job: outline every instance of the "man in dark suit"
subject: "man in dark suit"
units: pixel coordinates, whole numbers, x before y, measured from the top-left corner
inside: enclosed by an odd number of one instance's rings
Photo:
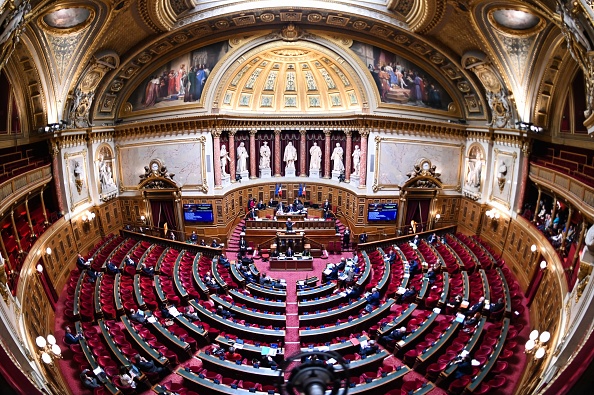
[[[377,288],[373,287],[371,292],[366,297],[367,303],[366,310],[370,311],[371,310],[367,308],[369,307],[375,307],[379,306],[380,302],[380,294]]]
[[[351,233],[348,227],[346,227],[344,232],[343,235],[343,248],[349,248],[350,242],[350,237]]]
[[[247,251],[248,246],[247,242],[244,238],[243,235],[240,239],[239,244],[240,252],[242,255],[243,257]]]
[[[135,266],[136,264],[129,255],[126,255],[125,259],[124,257],[124,261],[125,265],[130,266]],[[195,236],[195,231],[194,234]]]
[[[190,237],[190,242],[194,244],[196,244],[198,242],[198,238],[197,237],[196,231],[192,231],[192,233]]]
[[[226,319],[234,316],[232,313],[225,309],[224,308],[221,304],[217,307],[216,314]]]
[[[155,373],[162,374],[166,369],[162,367],[155,366],[154,361],[149,361],[143,357],[139,354],[133,355],[133,362],[142,372],[149,373]]]
[[[393,249],[389,252],[388,257],[388,258],[390,265],[394,264],[396,259],[396,254],[394,250]]]
[[[116,274],[120,272],[119,269],[113,262],[109,261],[106,265],[106,269],[107,273],[115,275]]]
[[[368,239],[368,237],[366,233],[364,232],[365,233],[361,233],[359,237],[359,242],[362,243],[366,243]]]
[[[70,327],[68,325],[65,330],[66,332],[64,338],[64,342],[69,345],[76,344],[80,342],[78,341],[82,338],[81,334],[73,335]]]
[[[430,244],[434,244],[436,243],[438,239],[436,235],[436,233],[432,233],[428,240],[428,241]]]
[[[286,222],[286,231],[288,232],[292,232],[293,230],[293,221],[292,223],[291,218],[288,218]]]
[[[275,207],[275,204],[273,198],[270,198],[270,199],[268,203],[268,207]]]
[[[87,260],[86,262],[85,260],[81,254],[78,254],[77,261],[77,266],[81,271],[84,270],[89,269],[91,265],[90,264]]]
[[[246,217],[246,219],[251,220],[253,220],[257,218],[258,217],[256,213],[254,208],[252,208],[248,213]]]
[[[102,386],[98,381],[98,380],[89,369],[85,369],[81,372],[80,377],[80,379],[84,387],[92,390],[96,388],[100,388]]]
[[[380,337],[380,341],[385,344],[386,343],[388,343],[392,341],[396,341],[397,342],[401,340],[405,337],[406,337],[406,327],[402,327],[394,330],[386,335]]]
[[[361,343],[359,353],[362,357],[364,357],[368,355],[377,353],[379,351],[379,347],[375,342],[373,339],[367,342],[367,344],[363,343]]]
[[[417,292],[415,287],[413,286],[410,288],[405,290],[405,292],[401,295],[400,300],[401,304],[402,303],[412,300],[410,299],[413,299]]]
[[[322,207],[324,212],[325,213],[329,212],[331,208],[331,206],[328,200],[326,198],[325,202],[324,202]]]
[[[499,298],[497,301],[497,302],[491,304],[490,307],[490,312],[491,314],[495,314],[499,313],[504,309],[505,305],[503,298]]]
[[[258,210],[262,210],[266,208],[266,206],[263,202],[261,199],[256,207]]]
[[[467,316],[471,316],[478,312],[482,309],[484,302],[484,297],[480,297],[479,301],[468,308],[468,309],[465,314]]]
[[[288,247],[286,252],[286,256],[289,257],[293,257],[293,252],[291,248],[292,247]]]

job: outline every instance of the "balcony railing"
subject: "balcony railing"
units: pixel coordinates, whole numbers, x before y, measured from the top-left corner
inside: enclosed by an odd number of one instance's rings
[[[52,175],[51,172],[51,164],[46,165],[16,176],[0,184],[0,207],[4,206],[7,201],[12,200],[22,192],[32,189],[50,180]]]

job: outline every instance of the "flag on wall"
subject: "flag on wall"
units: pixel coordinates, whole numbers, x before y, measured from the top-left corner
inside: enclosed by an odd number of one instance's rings
[[[305,197],[306,195],[306,185],[304,182],[302,189],[302,196]]]
[[[298,195],[299,197],[303,196],[303,185],[301,183],[299,184]]]
[[[275,196],[282,196],[281,184],[276,184],[275,191]]]

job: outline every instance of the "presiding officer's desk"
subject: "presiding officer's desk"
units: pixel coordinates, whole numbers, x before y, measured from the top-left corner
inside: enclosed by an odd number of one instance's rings
[[[270,270],[277,271],[302,271],[304,270],[309,271],[313,270],[313,259],[311,256],[307,257],[297,256],[291,257],[271,257],[269,260],[270,266]]]
[[[292,215],[283,220],[277,219],[258,218],[253,220],[248,218],[245,222],[245,239],[257,245],[261,244],[276,236],[277,231],[286,230],[286,226],[287,218],[291,218],[292,226],[292,230],[297,233],[304,232],[307,237],[313,239],[319,243],[326,245],[330,242],[341,241],[341,236],[336,234],[336,222],[332,219],[327,220],[314,218],[316,219],[301,218]]]

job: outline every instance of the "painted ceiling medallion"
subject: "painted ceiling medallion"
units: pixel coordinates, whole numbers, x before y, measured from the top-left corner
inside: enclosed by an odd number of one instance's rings
[[[85,28],[94,19],[94,11],[88,7],[79,7],[63,8],[51,11],[42,16],[39,21],[43,28],[58,33],[71,33]]]
[[[497,29],[509,34],[520,35],[528,35],[533,34],[541,30],[544,26],[544,20],[539,16],[534,14],[527,9],[520,9],[499,8],[489,11],[489,22]]]

